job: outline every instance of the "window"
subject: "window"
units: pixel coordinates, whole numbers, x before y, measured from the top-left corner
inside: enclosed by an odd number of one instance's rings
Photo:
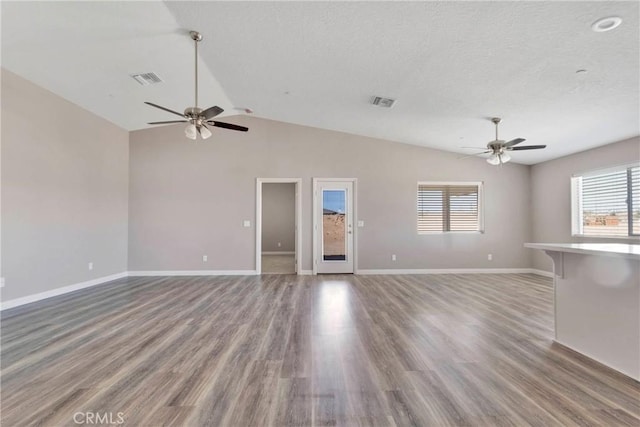
[[[590,173],[572,177],[572,234],[597,237],[621,237],[640,236],[640,166],[634,165]]]
[[[483,231],[481,214],[482,182],[445,183],[439,182],[418,182],[417,211],[418,215],[417,226],[418,234],[453,232],[479,232]]]

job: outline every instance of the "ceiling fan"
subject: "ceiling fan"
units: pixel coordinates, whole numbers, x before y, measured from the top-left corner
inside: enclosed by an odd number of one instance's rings
[[[144,102],[146,104],[182,117],[184,120],[179,120],[155,122],[149,122],[150,125],[158,125],[178,123],[188,123],[185,129],[185,134],[189,139],[196,140],[199,133],[203,140],[209,138],[212,134],[206,125],[227,129],[246,132],[249,128],[228,123],[210,120],[225,111],[220,107],[214,106],[204,110],[198,107],[198,44],[204,37],[198,32],[194,31],[190,31],[190,37],[195,41],[195,106],[186,108],[183,114],[150,102]]]
[[[487,158],[487,162],[492,165],[499,165],[507,162],[511,160],[511,157],[508,153],[508,151],[515,151],[541,149],[545,148],[547,145],[515,146],[525,141],[525,138],[518,138],[508,141],[500,140],[498,136],[498,127],[502,119],[495,117],[490,119],[495,125],[495,140],[488,143],[486,147],[487,150],[473,155],[491,154],[489,158]],[[480,149],[485,150],[485,148],[471,147],[462,147],[465,148]]]

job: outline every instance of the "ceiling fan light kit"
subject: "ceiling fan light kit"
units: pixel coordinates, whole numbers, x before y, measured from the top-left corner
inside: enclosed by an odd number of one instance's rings
[[[505,152],[497,154],[493,154],[486,160],[488,164],[494,165],[498,165],[509,162],[511,160],[511,156],[508,153]]]
[[[190,139],[195,140],[197,139],[197,129],[195,125],[191,123],[185,127],[185,136]]]
[[[190,31],[190,38],[195,42],[195,106],[186,108],[182,114],[178,112],[150,102],[144,102],[146,104],[165,111],[182,117],[185,120],[180,120],[156,122],[149,122],[150,125],[160,125],[178,123],[187,123],[185,130],[185,136],[192,140],[197,140],[198,134],[203,139],[207,139],[213,135],[206,125],[228,129],[247,132],[249,128],[223,122],[213,121],[212,119],[224,111],[221,107],[214,106],[204,110],[198,107],[198,43],[202,41],[203,35],[196,31]]]
[[[492,165],[499,165],[501,162],[499,156],[500,155],[493,155],[493,154],[488,158],[486,159],[487,163],[491,164]]]

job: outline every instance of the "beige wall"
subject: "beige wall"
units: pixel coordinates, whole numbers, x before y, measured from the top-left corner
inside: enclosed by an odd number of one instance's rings
[[[263,183],[262,188],[262,252],[291,252],[295,251],[295,184],[291,183]]]
[[[640,161],[640,138],[636,137],[631,139],[593,149],[535,165],[531,167],[532,223],[532,241],[542,243],[579,242],[610,243],[620,242],[625,243],[639,243],[638,240],[571,237],[571,200],[570,179],[572,175],[583,172],[632,163]],[[552,262],[543,252],[533,251],[533,268],[552,271]]]
[[[2,299],[6,301],[121,272],[127,271],[128,147],[128,132],[41,88],[6,70],[2,70],[2,127],[1,131],[2,145],[1,191],[2,201],[2,276],[6,278],[6,286],[2,290]],[[89,271],[88,262],[94,262],[94,269]]]
[[[248,134],[216,129],[210,141],[193,143],[185,139],[180,125],[128,132],[7,71],[2,69],[1,248],[2,275],[7,280],[1,296],[5,301],[129,270],[253,270],[255,266],[255,181],[257,177],[302,177],[302,269],[311,271],[312,213],[312,177],[357,178],[357,219],[365,220],[365,227],[356,229],[358,269],[516,268],[531,267],[550,271],[551,265],[545,255],[522,248],[524,241],[550,242],[587,241],[570,236],[570,176],[575,173],[640,160],[640,140],[636,138],[532,166],[512,164],[494,168],[477,158],[458,160],[459,155],[425,148],[245,116],[226,119],[250,127]],[[420,235],[416,233],[416,185],[417,181],[485,181],[485,234]],[[34,107],[53,114],[40,114],[34,122]],[[251,228],[242,227],[243,220],[251,220]],[[283,250],[289,250],[287,240],[282,238]],[[87,263],[94,262],[94,269],[89,272]],[[391,254],[397,254],[397,262],[391,261]]]
[[[530,238],[529,166],[513,164],[492,168],[483,159],[471,158],[460,160],[456,154],[320,129],[294,125],[245,116],[226,119],[250,127],[248,134],[216,129],[212,138],[204,142],[194,143],[186,140],[181,125],[137,131],[130,133],[130,171],[129,270],[253,270],[255,265],[255,182],[257,177],[302,178],[302,269],[311,271],[312,221],[312,177],[357,178],[357,217],[365,221],[365,227],[357,229],[358,269],[483,268],[517,268],[530,266],[530,253],[522,247]],[[485,234],[418,235],[416,231],[416,200],[417,182],[423,180],[460,181],[485,181]],[[243,220],[251,220],[251,228],[242,227]],[[202,254],[207,254],[209,261],[203,264]],[[487,261],[487,253],[493,253],[493,261]],[[397,262],[391,262],[391,254],[397,254]]]

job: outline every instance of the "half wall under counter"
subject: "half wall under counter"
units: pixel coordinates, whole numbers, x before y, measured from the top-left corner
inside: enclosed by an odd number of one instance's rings
[[[555,341],[581,353],[630,377],[640,381],[640,245],[621,244],[573,243],[560,244],[556,243],[525,243],[525,247],[543,250],[552,258],[554,266],[554,295]]]

